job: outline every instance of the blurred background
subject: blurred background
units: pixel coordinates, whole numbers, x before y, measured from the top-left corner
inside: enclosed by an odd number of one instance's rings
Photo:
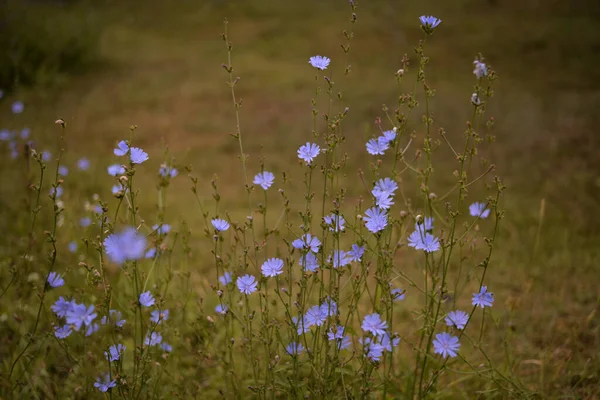
[[[277,174],[294,164],[297,147],[311,138],[315,74],[308,64],[308,57],[318,54],[332,58],[331,76],[350,108],[345,134],[350,167],[367,166],[363,143],[376,131],[375,118],[383,116],[382,104],[394,107],[398,93],[394,76],[405,54],[412,58],[421,33],[417,17],[432,14],[444,21],[425,45],[429,57],[428,80],[436,92],[433,108],[436,129],[443,126],[451,139],[460,142],[471,111],[469,100],[475,83],[471,62],[480,52],[499,76],[487,115],[494,116],[496,141],[489,154],[508,187],[502,205],[507,209],[494,277],[513,330],[518,360],[539,360],[519,367],[524,377],[540,383],[546,391],[577,392],[585,397],[597,393],[600,379],[600,337],[597,313],[599,304],[600,182],[600,1],[516,0],[358,1],[357,22],[350,27],[350,8],[345,0],[307,0],[299,2],[268,0],[83,1],[73,0],[0,1],[0,116],[2,130],[30,129],[37,148],[56,151],[57,128],[52,122],[59,117],[67,121],[67,165],[84,156],[92,160],[98,173],[87,177],[85,188],[74,180],[65,184],[72,196],[84,198],[107,189],[106,165],[114,162],[111,150],[117,141],[129,137],[129,126],[138,125],[134,141],[151,155],[149,171],[140,181],[151,188],[166,146],[180,167],[190,165],[208,188],[213,174],[218,173],[224,206],[235,213],[243,180],[237,164],[238,144],[228,135],[236,129],[232,103],[221,64],[226,62],[226,48],[220,37],[227,16],[233,49],[234,75],[242,78],[236,89],[243,101],[241,126],[252,172],[260,170],[260,157]],[[169,219],[196,223],[201,217],[191,205],[190,182],[183,176],[170,188]],[[8,166],[3,163],[1,196],[8,200],[16,184]],[[346,61],[340,45],[346,43],[342,31],[354,30],[348,62],[353,68],[349,77],[344,76]],[[443,155],[435,170],[450,171],[456,167],[451,155]],[[16,116],[10,109],[13,101],[23,101],[24,111]],[[149,197],[145,207],[152,208],[156,198]],[[401,90],[410,92],[412,83]]]

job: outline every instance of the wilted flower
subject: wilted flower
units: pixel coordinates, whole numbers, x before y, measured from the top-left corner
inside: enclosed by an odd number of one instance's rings
[[[473,74],[479,79],[480,79],[485,76],[487,76],[488,72],[486,64],[481,62],[478,60],[474,60],[473,65],[474,63],[474,67]]]

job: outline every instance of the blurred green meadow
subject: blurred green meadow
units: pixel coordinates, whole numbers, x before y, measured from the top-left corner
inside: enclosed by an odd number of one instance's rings
[[[272,1],[180,0],[176,1],[57,3],[40,12],[36,3],[28,5],[27,15],[61,13],[60,21],[87,20],[97,32],[97,46],[83,68],[63,74],[52,70],[0,98],[0,128],[17,129],[29,127],[37,149],[59,150],[57,118],[66,120],[65,163],[72,171],[65,181],[66,216],[74,221],[84,214],[83,203],[97,193],[108,200],[112,183],[105,170],[114,160],[112,150],[118,141],[129,137],[130,126],[136,125],[134,142],[150,154],[150,160],[139,168],[136,184],[147,189],[140,198],[140,215],[156,215],[156,170],[173,156],[181,175],[171,182],[165,202],[165,220],[178,229],[191,231],[189,264],[190,282],[203,298],[215,277],[203,238],[203,218],[192,193],[186,166],[198,180],[198,193],[211,211],[212,179],[217,174],[222,210],[240,220],[247,213],[237,141],[229,135],[235,131],[235,118],[225,70],[226,50],[220,35],[226,17],[233,47],[234,76],[241,77],[235,92],[242,99],[241,128],[250,176],[261,170],[261,162],[280,179],[283,171],[293,171],[285,189],[291,199],[302,192],[302,178],[297,169],[296,148],[311,139],[315,75],[307,60],[318,53],[332,58],[331,77],[350,109],[345,127],[349,196],[358,197],[358,168],[366,169],[368,161],[363,145],[377,130],[375,119],[385,119],[384,104],[394,110],[397,94],[395,75],[405,54],[412,60],[420,34],[418,16],[433,14],[444,21],[427,43],[429,84],[437,91],[433,101],[434,129],[444,128],[450,141],[461,142],[471,110],[469,103],[473,84],[472,61],[481,52],[499,76],[486,115],[494,117],[495,142],[486,152],[507,186],[500,205],[506,210],[487,281],[497,297],[493,314],[504,335],[492,335],[486,344],[489,352],[539,398],[591,399],[600,396],[600,266],[600,141],[597,130],[600,123],[600,5],[596,2],[492,0],[420,1],[360,1],[349,54],[350,74],[345,77],[344,30],[350,30],[350,10],[345,0],[289,2]],[[4,249],[22,245],[23,240],[10,232],[26,232],[25,221],[18,221],[15,199],[25,197],[27,182],[8,160],[2,160],[0,195]],[[458,167],[449,149],[440,147],[435,171],[446,175]],[[474,387],[458,382],[455,397],[474,398]],[[76,171],[76,161],[83,156],[92,160],[91,174]],[[24,101],[24,113],[12,116],[9,105],[16,100]],[[61,246],[75,239],[67,226],[61,229]],[[20,318],[19,313],[2,311],[2,321]],[[414,116],[414,128],[422,130],[421,111]],[[5,336],[2,347],[15,345],[15,337]]]

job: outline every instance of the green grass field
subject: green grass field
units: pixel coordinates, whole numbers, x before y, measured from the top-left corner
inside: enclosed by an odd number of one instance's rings
[[[497,299],[493,314],[506,336],[490,336],[489,349],[539,398],[590,399],[600,397],[600,288],[600,211],[600,140],[597,135],[600,99],[600,8],[592,2],[576,7],[557,1],[477,0],[400,2],[377,0],[359,2],[349,62],[353,72],[344,77],[343,30],[349,28],[350,12],[345,0],[290,2],[266,0],[245,2],[180,0],[176,2],[107,2],[93,7],[94,17],[102,26],[99,63],[90,71],[61,80],[58,84],[22,90],[2,100],[0,118],[8,129],[28,125],[39,147],[56,151],[57,117],[67,121],[66,162],[72,170],[65,202],[74,206],[67,211],[69,219],[83,213],[81,204],[95,193],[109,194],[110,181],[104,170],[113,160],[111,150],[117,141],[128,137],[130,125],[137,125],[135,142],[152,156],[140,173],[138,184],[151,189],[166,146],[182,172],[188,164],[200,181],[201,196],[210,202],[210,180],[218,174],[222,209],[241,217],[246,210],[237,143],[229,134],[235,131],[233,107],[221,64],[226,62],[226,49],[220,37],[223,18],[228,18],[233,50],[234,75],[242,78],[235,90],[242,99],[241,124],[250,171],[259,172],[261,159],[277,175],[296,166],[296,148],[311,138],[314,74],[306,62],[311,55],[320,54],[332,57],[331,74],[351,111],[344,127],[350,172],[366,165],[364,142],[376,129],[375,118],[383,116],[382,105],[394,106],[397,93],[394,75],[406,53],[411,59],[419,37],[418,15],[434,14],[444,21],[427,44],[430,83],[436,90],[433,108],[435,129],[443,126],[450,140],[460,141],[465,128],[473,82],[472,61],[481,52],[499,76],[487,115],[494,117],[496,142],[487,154],[508,187],[500,204],[507,210],[488,277]],[[179,227],[183,219],[192,229],[192,243],[202,237],[202,217],[190,190],[191,184],[183,172],[169,187],[166,220]],[[199,246],[193,255],[193,280],[202,294],[214,276]],[[1,196],[7,199],[22,188],[3,162]],[[448,150],[442,150],[435,171],[452,171],[457,164]],[[75,172],[75,161],[83,155],[93,160],[93,176]],[[155,213],[156,197],[141,197],[141,215]],[[26,110],[15,118],[5,104],[14,99],[24,100]],[[455,395],[473,399],[468,381]],[[301,177],[292,175],[289,191],[301,185]]]

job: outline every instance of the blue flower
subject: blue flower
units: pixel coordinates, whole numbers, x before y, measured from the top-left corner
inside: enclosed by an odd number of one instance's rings
[[[309,327],[314,325],[321,326],[326,320],[328,316],[327,311],[316,305],[310,308],[309,308],[304,317],[304,323]]]
[[[369,332],[376,336],[381,336],[385,334],[385,329],[387,329],[387,322],[382,320],[379,314],[373,313],[374,314],[366,315],[364,319],[361,326],[364,331]]]
[[[123,156],[127,154],[130,148],[126,141],[122,140],[117,145],[117,149],[116,147],[113,151],[116,156]]]
[[[23,140],[27,140],[29,137],[31,132],[29,128],[25,128],[21,130],[20,135],[21,139]]]
[[[170,353],[171,352],[173,348],[172,345],[169,344],[165,342],[163,342],[160,346],[161,349],[165,351]]]
[[[80,170],[85,171],[89,169],[90,165],[90,161],[86,158],[82,158],[77,161],[77,165]]]
[[[431,34],[436,27],[442,22],[441,20],[433,16],[422,16],[419,18],[423,28],[424,29],[426,33]]]
[[[295,356],[302,353],[304,351],[304,347],[301,343],[291,342],[286,348],[286,352],[290,355]]]
[[[14,136],[14,133],[8,130],[4,129],[0,130],[0,140],[3,141],[7,141],[11,140]]]
[[[50,189],[50,196],[55,195],[56,198],[60,198],[62,196],[63,192],[63,188],[60,186],[56,187],[56,189],[53,185]]]
[[[153,310],[151,313],[150,321],[155,322],[153,323],[159,324],[163,321],[167,320],[169,316],[169,311],[170,310],[167,309],[163,310]]]
[[[148,154],[140,148],[134,147],[130,149],[130,159],[131,163],[136,164],[140,164],[148,160],[149,158]]]
[[[478,78],[476,79],[481,79],[482,77],[487,76],[488,72],[486,64],[481,62],[478,60],[474,60],[473,65],[474,63],[474,67],[473,74]]]
[[[330,214],[332,215],[325,216],[324,219],[325,223],[329,226],[329,230],[332,231],[337,232],[344,231],[345,227],[345,220],[343,216],[334,214]]]
[[[445,332],[437,334],[432,343],[434,347],[434,353],[439,354],[443,357],[456,357],[458,351],[460,347],[460,343],[458,337],[449,334]]]
[[[67,324],[61,327],[55,327],[55,336],[60,339],[64,339],[69,336],[71,335],[72,331],[70,327],[71,326]]]
[[[154,258],[157,253],[157,252],[156,248],[153,247],[147,250],[143,258],[150,259]]]
[[[166,235],[171,230],[171,226],[168,224],[154,224],[152,228],[153,231],[157,231],[159,234]]]
[[[366,147],[368,153],[372,155],[383,155],[386,150],[389,149],[389,142],[382,137],[378,137],[377,139],[371,139],[367,142]]]
[[[106,253],[115,264],[122,264],[126,261],[131,260],[137,260],[143,257],[146,249],[146,239],[144,235],[139,234],[135,228],[129,227],[119,233],[114,233],[105,238],[103,243]]]
[[[121,183],[117,183],[117,184],[112,186],[111,190],[112,194],[116,196],[118,194],[123,192],[127,192],[127,188],[122,185]]]
[[[447,326],[454,326],[458,329],[463,330],[469,320],[469,314],[460,310],[456,311],[450,311],[445,319]]]
[[[45,162],[47,162],[51,160],[52,154],[48,151],[43,151],[42,154],[42,160]]]
[[[475,202],[469,206],[469,211],[471,216],[480,218],[484,219],[488,217],[490,213],[490,209],[486,208],[487,204],[480,202]]]
[[[363,217],[366,223],[366,226],[369,231],[373,233],[376,233],[384,229],[387,225],[387,216],[386,211],[378,208],[374,207],[365,211],[365,216]]]
[[[378,197],[376,197],[376,206],[382,209],[386,210],[390,208],[394,203],[393,198],[388,195],[381,195]]]
[[[85,335],[87,337],[91,336],[91,335],[99,330],[99,325],[96,323],[92,323],[94,324],[90,324],[87,329]]]
[[[297,335],[302,335],[302,334],[310,331],[310,327],[305,321],[304,317],[298,318],[299,317],[294,317],[293,316],[292,321],[297,330]]]
[[[487,291],[487,286],[482,286],[479,293],[473,293],[472,304],[474,306],[478,306],[482,308],[487,307],[491,307],[494,301],[494,297],[493,293]]]
[[[73,301],[68,301],[63,298],[63,296],[60,296],[58,300],[51,306],[52,311],[59,317],[61,318],[66,317],[68,312],[71,311],[76,303]]]
[[[89,217],[84,217],[79,220],[79,225],[84,228],[90,226],[92,222],[91,218]]]
[[[300,264],[304,269],[306,271],[314,272],[318,269],[319,265],[319,262],[317,258],[313,253],[309,252],[300,256]]]
[[[329,261],[332,261],[333,265],[334,268],[338,268],[346,266],[350,264],[351,262],[351,258],[347,256],[347,254],[345,251],[336,249],[333,253],[333,256],[329,258]]]
[[[224,315],[227,313],[228,307],[225,305],[220,304],[215,307],[215,312],[219,314]]]
[[[121,175],[125,173],[125,169],[122,165],[118,164],[112,164],[114,165],[110,165],[107,169],[108,174],[112,176],[114,176]]]
[[[110,389],[116,387],[116,380],[110,380],[110,375],[106,374],[103,381],[99,376],[94,384],[94,386],[97,388],[102,392],[106,392]]]
[[[344,336],[344,327],[340,325],[336,327],[331,327],[327,334],[329,341],[336,341],[338,349],[342,350],[348,348],[351,344],[351,340],[349,336]]]
[[[72,241],[68,243],[68,248],[71,253],[75,253],[77,250],[78,246],[76,242],[74,241]]]
[[[101,324],[105,325],[109,322],[109,318],[117,327],[124,327],[122,326],[126,323],[126,319],[122,319],[122,313],[119,311],[112,309],[109,312],[109,316],[103,316],[101,320]]]
[[[391,290],[392,299],[396,301],[396,300],[400,301],[405,299],[405,290],[404,290],[400,288],[396,288]]]
[[[116,344],[118,345],[114,345],[110,346],[108,352],[104,351],[105,357],[106,359],[111,362],[120,360],[121,354],[125,351],[126,347],[125,346],[121,344]]]
[[[150,291],[147,291],[142,293],[139,297],[139,301],[140,305],[146,307],[150,307],[155,304],[155,300],[152,295]]]
[[[398,188],[397,182],[387,176],[386,178],[380,179],[375,183],[374,188],[371,193],[372,193],[374,197],[393,196],[395,192]]]
[[[23,112],[24,108],[24,104],[20,101],[17,101],[12,104],[12,110],[13,114],[19,114]]]
[[[173,178],[177,176],[178,174],[178,170],[171,166],[168,166],[163,164],[159,169],[159,175],[163,177],[168,177]]]
[[[50,272],[47,279],[48,284],[53,288],[56,288],[64,285],[65,282],[61,275],[55,272]]]
[[[338,307],[336,302],[328,298],[328,299],[323,302],[320,306],[321,312],[325,314],[327,316],[331,316],[336,315],[338,311]]]
[[[232,274],[229,272],[225,272],[224,275],[223,275],[218,278],[221,285],[225,286],[232,282]]]
[[[65,166],[59,166],[58,170],[58,174],[62,176],[67,176],[69,171],[67,167]]]
[[[160,344],[162,341],[162,336],[160,333],[156,332],[152,332],[151,334],[146,336],[144,340],[144,344],[148,346],[154,346]]]
[[[433,226],[434,218],[432,217],[424,217],[423,221],[421,223],[417,222],[415,225],[415,229],[418,230],[424,229],[425,232],[429,232],[433,230]]]
[[[387,333],[385,333],[380,339],[380,343],[383,348],[388,351],[391,352],[393,347],[397,347],[400,342],[400,338],[398,337],[393,337],[393,338]]]
[[[229,229],[230,225],[226,220],[220,219],[213,219],[211,222],[216,231],[221,232],[221,231],[225,231]]]
[[[247,274],[241,277],[238,277],[236,282],[239,290],[242,293],[247,295],[251,294],[257,290],[257,283],[255,277]]]
[[[309,60],[309,64],[313,67],[320,70],[325,70],[328,66],[330,63],[330,58],[318,55],[316,56],[311,56]]]
[[[382,136],[388,143],[393,141],[396,137],[396,131],[394,130],[383,131],[383,136]]]
[[[351,262],[360,262],[365,251],[365,247],[363,246],[358,246],[357,244],[353,244],[351,250],[345,254],[350,258]]]
[[[382,345],[368,338],[360,340],[363,345],[364,352],[367,358],[368,358],[372,361],[376,362],[380,361],[381,356],[382,356],[385,349]]]
[[[73,304],[71,309],[67,311],[66,316],[66,322],[71,325],[73,325],[76,331],[80,330],[82,325],[89,326],[96,317],[97,315],[94,311],[95,308],[94,305],[90,305],[88,309],[84,304]]]
[[[260,185],[264,190],[266,190],[270,187],[271,187],[274,181],[274,177],[273,173],[266,171],[259,173],[254,177],[253,183],[256,185]]]
[[[428,253],[438,251],[440,247],[439,239],[435,238],[431,233],[425,233],[421,228],[417,228],[408,238],[408,246],[416,249],[417,250],[423,250]]]
[[[320,240],[315,236],[310,235],[312,234],[305,234],[299,239],[297,239],[292,242],[292,246],[297,249],[301,249],[308,250],[312,251],[313,253],[317,253],[321,244]]]
[[[301,146],[297,151],[298,157],[304,161],[309,165],[311,164],[313,160],[320,152],[320,147],[316,144],[308,142],[306,144]]]
[[[276,258],[270,258],[262,264],[261,268],[262,274],[266,277],[274,277],[283,273],[283,267],[284,263],[282,259]]]

